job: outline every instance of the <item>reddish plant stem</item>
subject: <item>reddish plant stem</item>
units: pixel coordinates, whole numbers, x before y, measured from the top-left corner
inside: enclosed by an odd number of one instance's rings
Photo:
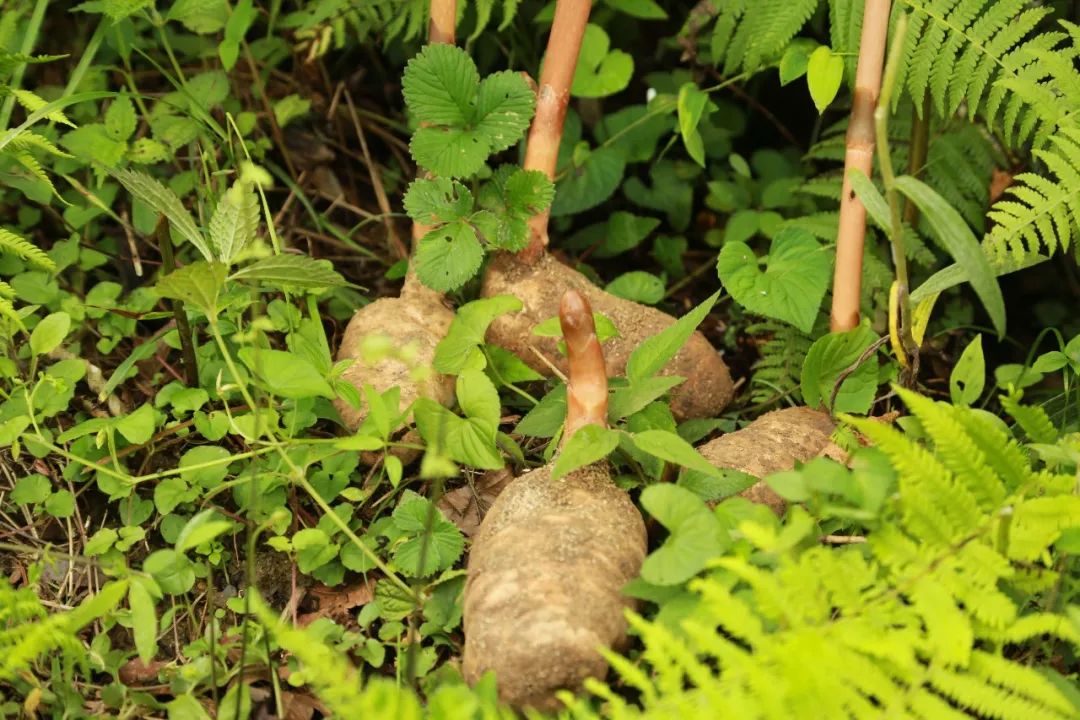
[[[524,166],[525,170],[539,170],[554,182],[559,148],[574,75],[591,7],[591,0],[557,0],[555,12],[538,87],[536,112],[531,125],[527,142]],[[530,219],[530,244],[518,255],[527,263],[535,263],[542,255],[548,243],[547,229],[550,212],[543,211]]]
[[[596,334],[591,306],[585,296],[571,289],[563,295],[560,305],[560,322],[566,343],[569,368],[569,380],[567,388],[567,415],[564,441],[569,438],[580,428],[586,425],[606,426],[608,397],[606,368],[602,350]]]
[[[833,332],[850,330],[858,325],[860,304],[862,263],[866,226],[866,210],[856,196],[850,180],[852,170],[859,169],[869,178],[872,173],[874,142],[874,112],[880,91],[885,49],[891,5],[890,0],[866,0],[865,5],[851,116],[847,133],[844,178],[842,189],[830,325]]]

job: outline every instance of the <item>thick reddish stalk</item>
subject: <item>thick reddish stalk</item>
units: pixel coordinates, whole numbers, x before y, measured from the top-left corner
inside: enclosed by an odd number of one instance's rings
[[[569,371],[569,382],[567,388],[567,416],[564,440],[569,438],[581,427],[592,424],[606,427],[608,397],[606,368],[601,346],[596,334],[591,306],[585,296],[571,289],[563,295],[560,305],[560,321],[567,348]]]
[[[845,169],[842,189],[831,316],[831,331],[847,331],[858,325],[860,304],[862,263],[866,226],[866,210],[856,196],[850,180],[852,170],[857,169],[869,177],[872,172],[874,145],[874,112],[880,91],[885,49],[891,5],[890,0],[866,0],[865,4],[853,102],[846,140]]]
[[[557,0],[538,89],[536,112],[530,128],[526,149],[524,169],[543,171],[549,179],[554,180],[559,148],[574,75],[591,7],[591,0]],[[546,211],[530,219],[530,245],[519,254],[526,262],[533,263],[541,256],[548,243],[547,228],[550,214]]]

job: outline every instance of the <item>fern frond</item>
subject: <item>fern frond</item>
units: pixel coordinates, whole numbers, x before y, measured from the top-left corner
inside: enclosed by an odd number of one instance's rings
[[[47,138],[35,132],[27,130],[22,132],[11,141],[8,146],[11,150],[28,151],[36,149],[41,150],[57,157],[66,158],[72,158],[73,156],[59,148]]]
[[[812,343],[811,337],[789,324],[769,320],[746,327],[747,335],[766,338],[757,346],[760,357],[754,365],[751,380],[751,397],[753,402],[760,403],[778,397],[789,396],[796,399],[800,396],[799,390],[802,362]]]
[[[988,215],[996,224],[984,242],[990,252],[999,257],[1010,251],[1017,259],[1025,254],[1039,252],[1044,245],[1049,253],[1068,249],[1071,237],[1080,225],[1080,129],[1063,127],[1046,148],[1034,151],[1036,156],[1045,163],[1052,179],[1033,173],[1024,173],[1015,177],[1016,183],[1007,190],[1010,199],[998,201]]]
[[[928,92],[938,115],[948,117],[954,115],[962,102],[966,102],[970,113],[985,116],[992,125],[1003,119],[997,116],[1001,99],[988,90],[999,80],[1017,76],[1035,61],[1029,51],[1055,44],[1062,36],[1050,37],[1047,33],[1031,36],[1041,19],[1053,11],[1044,7],[1030,7],[1027,0],[900,0],[912,12],[897,84],[906,88],[918,108]]]
[[[1023,405],[1020,401],[1022,394],[1016,392],[999,397],[1004,410],[1015,419],[1018,424],[1032,442],[1041,443],[1053,443],[1058,440],[1059,432],[1045,411],[1041,406],[1033,406]]]
[[[740,1],[720,3],[711,43],[714,60],[717,65],[722,65],[724,75],[757,71],[776,58],[811,17],[818,6],[819,0],[757,0],[750,2]]]
[[[31,91],[17,88],[5,88],[6,93],[12,95],[18,103],[31,113],[38,111],[48,105],[48,101],[45,100]],[[46,119],[73,127],[77,127],[61,110],[52,110],[45,115]]]
[[[34,156],[27,152],[16,152],[12,154],[13,158],[36,178],[48,186],[53,195],[62,200],[63,199],[58,192],[49,175],[40,164]]]
[[[32,265],[50,272],[55,272],[56,266],[52,259],[44,252],[25,239],[13,232],[0,227],[0,252],[6,252],[11,253],[25,260]]]

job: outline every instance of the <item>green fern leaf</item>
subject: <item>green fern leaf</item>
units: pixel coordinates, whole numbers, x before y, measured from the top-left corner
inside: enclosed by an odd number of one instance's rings
[[[6,252],[16,255],[34,266],[49,272],[56,272],[56,266],[52,259],[43,251],[12,231],[0,227],[0,252]]]

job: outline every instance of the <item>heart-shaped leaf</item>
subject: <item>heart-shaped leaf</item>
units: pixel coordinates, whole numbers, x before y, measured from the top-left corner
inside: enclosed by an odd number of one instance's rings
[[[605,97],[621,91],[628,85],[633,72],[633,58],[625,52],[618,50],[610,50],[610,38],[599,25],[589,24],[586,28],[571,90],[573,96],[596,98]]]
[[[798,228],[785,228],[774,237],[769,255],[760,261],[750,247],[741,242],[728,242],[721,251],[717,264],[719,276],[725,287],[735,300],[749,311],[791,323],[803,332],[810,333],[828,284],[832,261],[829,252],[808,232]],[[760,262],[767,264],[764,272],[758,267]]]
[[[649,513],[668,529],[670,534],[663,544],[646,558],[641,569],[641,577],[648,582],[658,585],[675,585],[686,581],[704,568],[709,560],[723,552],[728,544],[721,525],[702,499],[693,492],[681,486],[669,484],[657,484],[646,488],[641,495],[641,504]]]

